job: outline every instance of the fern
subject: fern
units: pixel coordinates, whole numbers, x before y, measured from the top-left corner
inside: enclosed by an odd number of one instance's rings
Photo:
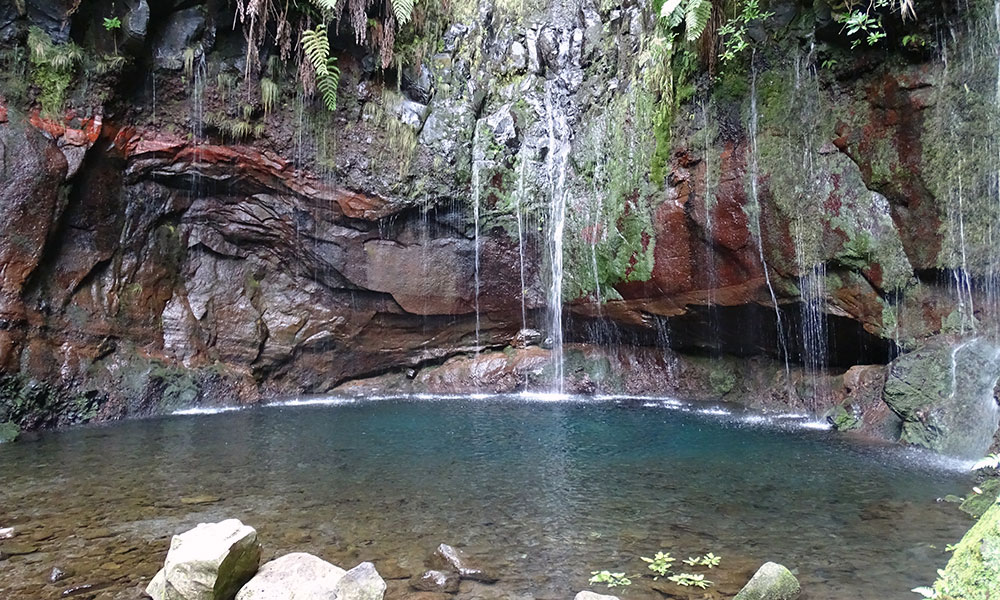
[[[684,12],[680,10],[683,0],[665,0],[661,8],[660,17],[666,19],[668,27],[672,28],[678,25],[682,21]]]
[[[312,30],[305,30],[302,34],[302,45],[304,53],[316,75],[316,86],[322,96],[325,106],[331,111],[336,110],[337,102],[337,90],[339,86],[340,72],[336,64],[336,57],[330,57],[330,49],[326,26],[321,24]]]
[[[336,9],[338,4],[338,0],[311,0],[316,7],[322,11],[333,13]]]
[[[411,18],[414,5],[417,0],[391,0],[392,7],[394,15],[399,27],[404,26]]]
[[[279,100],[280,92],[278,85],[272,80],[266,77],[261,79],[260,85],[261,101],[265,115],[270,113]]]
[[[711,16],[712,8],[711,0],[688,0],[685,10],[685,16],[686,38],[688,42],[693,42],[700,38],[704,32]]]

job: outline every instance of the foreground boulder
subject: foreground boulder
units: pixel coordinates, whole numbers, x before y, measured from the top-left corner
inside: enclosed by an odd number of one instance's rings
[[[735,597],[734,600],[793,600],[800,595],[800,585],[796,578],[785,566],[772,562],[768,562],[761,566],[751,579]]]
[[[1000,503],[994,503],[960,541],[935,586],[939,598],[943,600],[995,600],[999,597],[1000,583]]]
[[[484,583],[493,583],[498,580],[495,575],[473,561],[462,551],[447,544],[440,544],[429,560],[429,566],[438,570],[451,570],[455,572],[463,579],[478,581]]]
[[[379,575],[373,564],[369,562],[364,562],[345,573],[334,589],[335,595],[327,597],[338,600],[382,600],[386,590],[386,583]]]
[[[257,573],[236,595],[236,600],[326,600],[337,597],[336,588],[345,575],[346,571],[315,556],[305,553],[292,553],[277,558],[263,565]]]
[[[156,575],[146,588],[146,593],[155,600],[233,600],[239,589],[251,579],[258,569],[261,552],[255,529],[234,518],[217,523],[201,524],[188,531],[173,537],[163,568]]]

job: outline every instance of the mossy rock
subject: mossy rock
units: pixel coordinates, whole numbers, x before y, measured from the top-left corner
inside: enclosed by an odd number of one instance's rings
[[[0,443],[12,442],[16,440],[21,432],[19,428],[14,422],[5,422],[0,424]]]
[[[892,363],[883,393],[884,402],[903,420],[901,439],[905,442],[923,446],[944,454],[968,458],[979,458],[986,453],[998,429],[997,414],[993,392],[1000,369],[997,347],[983,339],[954,342],[944,337],[930,341],[922,347],[897,359]]]
[[[839,431],[848,431],[857,429],[862,426],[862,419],[852,411],[842,405],[838,405],[826,413],[826,420],[831,424]]]
[[[959,508],[975,518],[979,518],[995,503],[1000,495],[1000,479],[991,479],[982,483],[979,487],[982,493],[974,493],[966,498],[961,504]]]
[[[993,503],[976,524],[969,530],[958,544],[951,558],[934,587],[940,600],[997,600],[1000,587],[1000,503]]]

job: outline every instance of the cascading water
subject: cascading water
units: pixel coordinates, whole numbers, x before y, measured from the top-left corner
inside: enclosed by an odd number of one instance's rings
[[[472,197],[474,229],[474,299],[475,321],[475,353],[479,354],[481,347],[481,329],[480,296],[481,285],[480,278],[480,207],[481,185],[481,171],[484,160],[484,154],[480,144],[480,128],[477,123],[473,138],[473,149],[471,181],[472,188],[471,193]]]
[[[522,158],[519,166],[519,170],[517,191],[515,195],[515,209],[518,237],[519,269],[520,283],[521,328],[524,330],[528,328],[527,321],[526,296],[527,290],[525,266],[525,240],[523,207],[525,198],[525,171],[527,162],[527,158]]]
[[[547,301],[549,317],[549,343],[551,347],[553,370],[553,391],[561,395],[564,390],[562,311],[563,257],[563,238],[565,225],[566,181],[570,143],[568,139],[561,138],[557,134],[569,135],[569,128],[564,115],[560,114],[553,102],[551,89],[546,87],[545,106],[548,136],[548,150],[546,162],[549,183],[550,203],[547,244],[551,275],[551,279]]]
[[[759,197],[759,159],[758,136],[759,117],[757,102],[756,69],[754,66],[751,70],[751,97],[749,127],[749,186],[751,206],[753,235],[756,239],[758,253],[767,286],[775,312],[777,336],[783,357],[786,376],[786,380],[790,380],[790,370],[789,359],[782,317],[772,282],[770,277],[763,246],[763,235],[760,218],[761,208]]]

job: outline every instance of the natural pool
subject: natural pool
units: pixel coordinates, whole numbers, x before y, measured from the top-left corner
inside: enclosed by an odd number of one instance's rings
[[[37,551],[0,561],[0,599],[17,600],[56,598],[75,586],[94,585],[73,597],[132,598],[161,565],[170,536],[201,522],[235,517],[258,528],[265,559],[290,551],[308,551],[348,568],[362,560],[372,560],[389,582],[388,598],[406,598],[405,576],[421,573],[423,560],[441,541],[461,547],[500,574],[493,586],[465,582],[458,598],[570,598],[586,585],[591,570],[606,569],[637,575],[648,571],[638,557],[666,549],[679,558],[710,551],[723,557],[721,565],[705,574],[717,584],[707,591],[689,591],[644,577],[614,594],[627,598],[664,598],[653,586],[682,598],[730,598],[762,562],[773,559],[796,571],[808,600],[914,598],[910,588],[929,583],[946,561],[945,545],[957,541],[971,522],[954,506],[935,502],[941,496],[966,493],[973,481],[956,466],[925,454],[852,441],[829,432],[803,427],[802,420],[749,418],[716,410],[685,410],[672,401],[613,400],[541,402],[510,398],[414,400],[398,399],[273,407],[210,415],[174,416],[66,431],[0,447],[0,527],[15,526],[17,543]],[[46,579],[55,565],[71,576],[52,585]]]

